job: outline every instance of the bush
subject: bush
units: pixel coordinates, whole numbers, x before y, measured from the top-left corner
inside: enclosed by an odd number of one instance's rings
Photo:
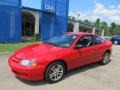
[[[35,42],[35,40],[34,39],[30,39],[28,40],[24,39],[23,38],[22,43],[31,42]]]
[[[38,41],[40,40],[40,34],[38,33],[36,34],[35,35],[35,40]]]

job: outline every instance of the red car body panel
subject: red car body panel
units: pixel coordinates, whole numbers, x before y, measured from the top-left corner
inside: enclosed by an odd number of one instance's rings
[[[91,35],[93,34],[85,33],[66,33],[69,34],[77,34],[79,36],[72,45],[68,48],[63,48],[54,46],[47,44],[37,44],[29,46],[22,48],[14,53],[9,59],[9,64],[13,73],[17,76],[24,79],[31,80],[43,80],[46,69],[50,63],[54,62],[55,61],[60,60],[65,62],[67,66],[67,70],[70,70],[75,68],[80,67],[87,64],[95,62],[102,60],[102,57],[106,50],[109,50],[111,52],[112,43],[109,41],[104,41],[104,43],[97,45],[92,46],[80,49],[74,49],[74,47],[78,40],[79,39],[83,36],[86,35]],[[20,61],[23,59],[35,60],[37,62],[37,66],[35,67],[29,67],[21,66],[20,63]]]

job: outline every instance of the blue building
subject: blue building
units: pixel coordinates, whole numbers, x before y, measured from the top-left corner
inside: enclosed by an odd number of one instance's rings
[[[29,7],[29,4],[30,3],[37,1],[38,0],[31,0],[31,2],[29,2],[28,3],[26,6],[23,1],[19,0],[0,0],[0,42],[21,42],[22,38],[27,37],[31,37],[38,33],[42,34],[40,35],[42,40],[46,40],[53,36],[58,35],[62,33],[67,31],[68,15],[69,0],[40,0],[39,6],[40,5],[39,9]]]

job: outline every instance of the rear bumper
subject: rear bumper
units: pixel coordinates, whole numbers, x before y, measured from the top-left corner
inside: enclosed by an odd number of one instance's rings
[[[43,80],[44,78],[44,68],[42,66],[38,66],[34,68],[29,68],[31,67],[27,68],[29,67],[24,67],[14,63],[15,62],[9,62],[9,67],[10,65],[11,70],[15,75],[16,76],[23,79],[28,80],[33,80],[31,81],[38,80]]]

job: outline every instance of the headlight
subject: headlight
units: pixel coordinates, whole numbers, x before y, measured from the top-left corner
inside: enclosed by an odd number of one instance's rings
[[[37,65],[38,64],[34,61],[28,60],[23,59],[25,60],[21,60],[20,64],[23,66],[28,66],[33,67]]]

